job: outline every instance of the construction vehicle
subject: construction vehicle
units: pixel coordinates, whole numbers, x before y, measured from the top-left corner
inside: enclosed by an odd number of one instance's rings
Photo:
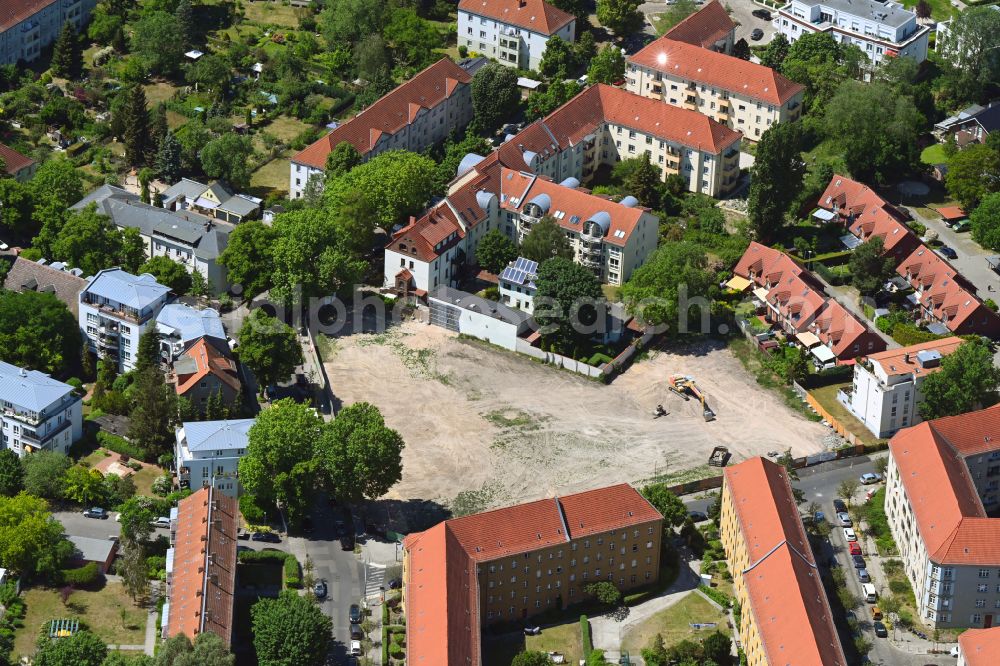
[[[708,465],[718,467],[725,467],[730,459],[731,455],[727,447],[721,446],[715,446],[711,454]]]
[[[693,377],[685,375],[670,375],[669,382],[670,390],[681,396],[687,401],[691,395],[701,403],[703,414],[705,421],[713,421],[716,417],[715,412],[710,408],[706,402],[706,396],[697,386]]]

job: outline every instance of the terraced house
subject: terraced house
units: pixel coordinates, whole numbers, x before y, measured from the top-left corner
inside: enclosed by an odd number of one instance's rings
[[[78,31],[85,25],[91,12],[97,4],[97,0],[1,0],[0,5],[0,64],[30,63],[38,58],[43,50],[57,39],[64,25],[68,21],[72,23]]]
[[[542,0],[461,0],[458,5],[457,32],[458,45],[467,47],[469,51],[490,57],[507,66],[534,70],[538,68],[549,40],[553,37],[558,37],[567,42],[574,42],[576,17]]]
[[[736,596],[742,610],[739,629],[739,640],[749,666],[785,666],[846,666],[847,662],[834,625],[831,610],[809,542],[805,532],[785,468],[758,456],[725,469],[720,518],[721,537],[733,579]]]
[[[600,489],[523,504],[445,521],[423,532],[411,534],[404,538],[403,597],[407,626],[407,663],[423,666],[480,666],[483,662],[480,628],[505,621],[516,621],[587,599],[586,584],[608,580],[624,591],[655,583],[658,576],[663,517],[627,483]]]

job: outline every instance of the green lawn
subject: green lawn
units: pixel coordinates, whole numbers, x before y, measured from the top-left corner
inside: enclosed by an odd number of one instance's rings
[[[581,633],[581,626],[579,620],[560,625],[544,628],[541,634],[534,636],[526,636],[525,641],[525,649],[546,652],[554,651],[566,655],[566,664],[577,664],[582,656]]]
[[[610,302],[618,302],[621,298],[621,287],[619,286],[607,284],[602,284],[602,291],[606,299]]]
[[[837,399],[837,394],[839,390],[848,388],[852,385],[848,384],[837,384],[814,389],[809,392],[819,403],[826,410],[846,428],[857,436],[859,441],[868,445],[877,443],[878,439],[842,404]]]
[[[945,20],[953,16],[956,12],[948,0],[926,0],[931,9],[931,17],[937,21]],[[918,0],[902,0],[902,3],[906,8],[911,9],[918,3]]]
[[[928,164],[935,164],[948,163],[948,159],[944,152],[944,146],[938,142],[929,146],[922,151],[920,157],[922,162]]]
[[[255,196],[265,196],[276,189],[287,193],[289,182],[289,161],[292,151],[287,151],[281,157],[274,159],[260,167],[251,175],[251,193]]]
[[[662,635],[665,645],[670,646],[684,639],[697,640],[717,629],[727,635],[731,632],[727,626],[727,616],[695,592],[691,592],[679,602],[656,614],[634,627],[623,637],[622,648],[632,653],[639,653],[642,648],[648,646],[658,633]],[[706,629],[696,630],[691,627],[691,623],[717,623],[715,629]]]
[[[307,10],[284,5],[283,4],[269,0],[247,2],[244,7],[244,13],[247,20],[263,25],[273,25],[290,28],[299,28],[299,16],[303,15]]]
[[[297,119],[289,117],[281,114],[268,124],[259,128],[276,137],[284,143],[288,143],[304,131],[309,128],[309,125]]]
[[[16,632],[14,655],[30,655],[34,653],[34,649],[42,624],[53,619],[76,619],[109,644],[136,645],[144,643],[147,614],[145,609],[136,606],[125,592],[122,584],[109,582],[99,591],[75,590],[64,605],[56,588],[29,588],[23,594],[27,609],[23,627]],[[124,623],[121,610],[125,611]]]

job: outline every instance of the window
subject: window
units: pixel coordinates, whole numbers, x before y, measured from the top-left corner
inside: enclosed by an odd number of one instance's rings
[[[978,577],[981,578],[988,578],[989,576],[989,569],[980,569],[978,573]]]
[[[975,603],[975,607],[980,608],[984,608],[985,606],[985,599],[976,599]]]
[[[977,592],[984,593],[988,591],[988,584],[981,584],[977,585]]]

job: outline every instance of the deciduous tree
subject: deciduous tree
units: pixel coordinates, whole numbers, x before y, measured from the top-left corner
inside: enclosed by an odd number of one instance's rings
[[[530,121],[544,117],[574,97],[581,91],[581,87],[578,83],[558,78],[552,80],[544,90],[537,90],[531,93],[526,102],[526,118]]]
[[[108,654],[106,642],[85,628],[67,637],[55,640],[43,635],[39,640],[33,662],[36,666],[102,666]]]
[[[276,234],[273,227],[256,220],[239,224],[230,234],[228,245],[219,258],[219,263],[226,267],[229,281],[234,285],[239,285],[241,289],[239,293],[248,299],[268,289],[271,283],[272,255]]]
[[[476,250],[476,260],[482,268],[497,275],[511,262],[517,258],[518,252],[516,245],[506,236],[497,229],[493,229],[486,233],[480,241]]]
[[[49,512],[46,501],[23,492],[13,497],[0,497],[0,566],[28,576],[51,576],[61,570],[73,551],[73,546],[63,537],[63,527]]]
[[[782,71],[782,66],[789,49],[790,45],[786,37],[781,33],[777,33],[773,38],[766,46],[760,56],[761,63],[765,66],[778,71]]]
[[[972,235],[975,241],[987,249],[1000,250],[1000,193],[987,194],[969,217],[972,227]]]
[[[79,466],[72,466],[67,470],[63,480],[63,497],[69,501],[88,506],[99,505],[104,498],[103,474],[95,469],[90,469]]]
[[[620,48],[608,43],[600,51],[590,62],[588,70],[588,83],[593,84],[601,83],[611,84],[624,79],[625,71],[625,57]]]
[[[548,77],[564,77],[577,68],[576,54],[571,44],[558,36],[552,36],[547,41],[539,67],[540,73]]]
[[[598,601],[609,606],[616,606],[621,599],[621,592],[614,584],[609,581],[600,581],[586,585],[585,589],[586,593],[597,598]]]
[[[182,27],[175,16],[164,11],[153,11],[147,13],[133,25],[131,38],[132,52],[138,56],[151,73],[169,75],[176,73],[184,59],[183,55],[186,49],[185,41],[182,35]]]
[[[546,653],[534,650],[528,650],[516,654],[511,662],[511,666],[549,666],[551,661]]]
[[[432,159],[406,150],[390,150],[382,153],[353,169],[326,186],[326,198],[329,204],[336,206],[342,203],[349,194],[361,193],[374,211],[378,220],[372,220],[372,227],[378,224],[389,230],[398,222],[405,221],[408,216],[421,213],[431,196],[440,189],[442,184],[438,182],[436,165]]]
[[[1000,191],[1000,151],[988,144],[976,144],[961,150],[950,160],[945,182],[949,194],[962,203],[966,210],[973,210],[988,194]]]
[[[573,258],[573,252],[561,228],[551,216],[542,216],[534,225],[521,244],[519,254],[528,259],[541,263],[554,257]]]
[[[250,137],[233,133],[228,133],[210,141],[202,148],[199,154],[203,169],[208,177],[222,179],[235,187],[243,188],[248,187],[253,168],[251,158],[255,155]]]
[[[537,287],[534,303],[534,316],[545,339],[554,343],[565,353],[571,353],[583,342],[601,330],[606,318],[605,313],[606,303],[598,280],[592,271],[566,258],[557,256],[541,262],[535,282]]]
[[[325,424],[317,448],[319,463],[329,491],[337,498],[348,501],[379,498],[400,480],[402,472],[401,452],[405,444],[398,432],[387,427],[378,408],[368,403],[356,403],[340,411],[333,421]]]
[[[329,0],[320,14],[318,24],[327,44],[355,43],[368,35],[380,34],[385,22],[385,15],[388,5],[361,0]]]
[[[471,92],[475,127],[478,132],[487,135],[497,130],[506,119],[516,112],[520,105],[520,92],[517,86],[517,75],[514,69],[490,62],[475,73],[472,83]]]
[[[760,242],[766,243],[771,241],[784,222],[784,216],[802,182],[805,166],[801,158],[803,136],[801,124],[785,122],[774,125],[763,134],[757,148],[755,162],[751,170],[751,180],[748,201],[748,216],[751,230]]]
[[[254,646],[260,666],[285,666],[292,664],[299,666],[318,666],[325,663],[329,646],[332,639],[332,621],[315,602],[286,589],[277,599],[263,598],[251,607],[251,620]]]
[[[635,270],[627,283],[622,287],[622,296],[630,312],[638,316],[647,324],[667,326],[671,330],[675,331],[686,325],[701,314],[699,307],[688,307],[687,299],[703,298],[707,296],[709,288],[714,282],[714,274],[709,271],[707,256],[700,246],[686,242],[661,245],[644,265]]]
[[[637,0],[597,0],[596,7],[596,16],[601,25],[611,30],[620,39],[628,35],[639,31],[643,25],[644,19],[638,8],[641,3]]]
[[[24,469],[18,456],[11,448],[0,449],[0,495],[11,497],[15,495],[24,489]]]
[[[665,525],[679,526],[683,524],[688,515],[687,509],[682,501],[663,483],[654,483],[641,488],[640,494],[652,504],[655,509],[663,515]]]
[[[403,67],[422,68],[437,57],[433,50],[441,45],[441,36],[431,23],[418,15],[413,8],[394,8],[390,10],[389,20],[383,28],[382,34],[392,50],[395,60]]]
[[[53,374],[60,374],[78,366],[80,357],[79,327],[72,314],[53,294],[42,292],[12,292],[0,290],[0,359],[12,364]]]
[[[980,339],[976,338],[965,342],[953,352],[942,359],[939,371],[924,378],[922,389],[924,400],[918,404],[918,411],[924,420],[961,414],[993,404],[997,401],[997,390],[1000,385],[1000,368],[993,366],[991,349]]]
[[[192,284],[191,275],[183,265],[171,259],[165,255],[159,255],[148,260],[140,266],[139,272],[152,274],[160,284],[169,287],[171,291],[178,295],[185,295],[190,291]]]
[[[327,178],[332,179],[338,178],[357,166],[362,163],[362,157],[354,145],[346,141],[342,141],[327,155],[325,166],[325,171]]]
[[[288,325],[268,315],[261,309],[256,309],[247,317],[238,334],[239,344],[238,353],[241,361],[248,366],[255,376],[261,388],[287,379],[298,365],[302,363],[302,352],[295,331]]]
[[[863,295],[873,295],[879,291],[888,279],[895,275],[895,260],[890,256],[886,255],[882,238],[876,236],[858,246],[851,255],[849,264],[851,273],[852,284]]]

